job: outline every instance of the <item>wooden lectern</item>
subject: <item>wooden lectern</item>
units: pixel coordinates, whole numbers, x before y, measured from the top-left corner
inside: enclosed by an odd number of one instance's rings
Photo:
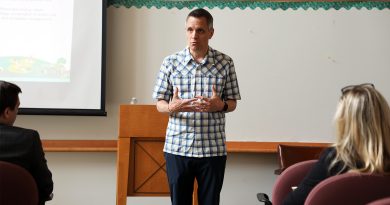
[[[127,196],[169,196],[169,190],[168,181],[166,175],[165,160],[163,154],[163,149],[168,119],[168,114],[163,114],[158,112],[155,105],[120,105],[120,111],[119,134],[118,144],[117,161],[117,205],[126,205],[127,200]],[[196,193],[194,199],[194,205],[197,204]]]
[[[168,115],[159,113],[154,105],[120,105],[120,111],[119,134],[118,144],[117,161],[117,205],[126,205],[127,196],[169,196],[169,189],[165,169],[165,160],[163,154],[163,150],[165,135],[168,119]]]

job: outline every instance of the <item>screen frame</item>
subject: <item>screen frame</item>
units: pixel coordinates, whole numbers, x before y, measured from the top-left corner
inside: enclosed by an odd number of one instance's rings
[[[102,28],[101,57],[101,92],[100,109],[68,109],[46,108],[19,108],[18,114],[23,115],[60,115],[83,116],[108,116],[105,107],[105,101],[106,69],[106,37],[107,5],[107,0],[101,0],[102,6]]]

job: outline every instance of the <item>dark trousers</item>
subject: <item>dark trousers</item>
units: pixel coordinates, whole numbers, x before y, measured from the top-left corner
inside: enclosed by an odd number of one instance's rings
[[[218,205],[220,200],[220,193],[222,188],[226,163],[226,156],[197,158],[191,157],[186,157],[165,153],[166,166],[171,196],[172,205],[192,205],[192,198],[194,183],[194,179],[196,178],[198,185],[198,201],[199,205]]]

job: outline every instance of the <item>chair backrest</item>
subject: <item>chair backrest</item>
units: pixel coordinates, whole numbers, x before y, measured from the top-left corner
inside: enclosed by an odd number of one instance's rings
[[[35,180],[29,172],[23,168],[17,165],[8,162],[0,161],[0,205],[37,205],[39,200],[38,189]]]
[[[377,199],[378,199],[390,196],[390,175],[368,174],[348,173],[344,173],[346,174],[337,175],[329,178],[321,182],[316,186],[313,189],[309,194],[305,202],[305,205],[326,205],[330,204],[335,205],[341,204],[340,205],[350,204],[359,205],[364,205]]]
[[[368,205],[390,205],[390,197],[386,197],[384,198],[378,199],[367,204]]]
[[[285,169],[294,164],[303,161],[317,159],[319,158],[321,153],[327,147],[319,146],[303,146],[291,145],[279,144],[278,147],[279,162],[280,168],[276,170],[275,169],[275,174],[281,174]]]
[[[281,175],[277,177],[272,193],[272,204],[275,205],[280,205],[288,194],[292,191],[292,187],[294,186],[298,186],[299,184],[311,169],[313,166],[318,160],[306,160],[308,161],[299,162],[287,168]]]

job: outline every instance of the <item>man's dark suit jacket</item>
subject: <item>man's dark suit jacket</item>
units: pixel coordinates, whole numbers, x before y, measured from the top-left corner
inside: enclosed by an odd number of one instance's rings
[[[39,192],[39,204],[44,204],[46,200],[50,200],[50,196],[53,190],[53,186],[52,175],[49,169],[48,170],[47,162],[45,158],[41,142],[40,137],[38,132],[34,130],[21,128],[17,127],[0,124],[0,160],[5,161],[19,165],[23,167],[31,173],[35,180],[37,184]]]

